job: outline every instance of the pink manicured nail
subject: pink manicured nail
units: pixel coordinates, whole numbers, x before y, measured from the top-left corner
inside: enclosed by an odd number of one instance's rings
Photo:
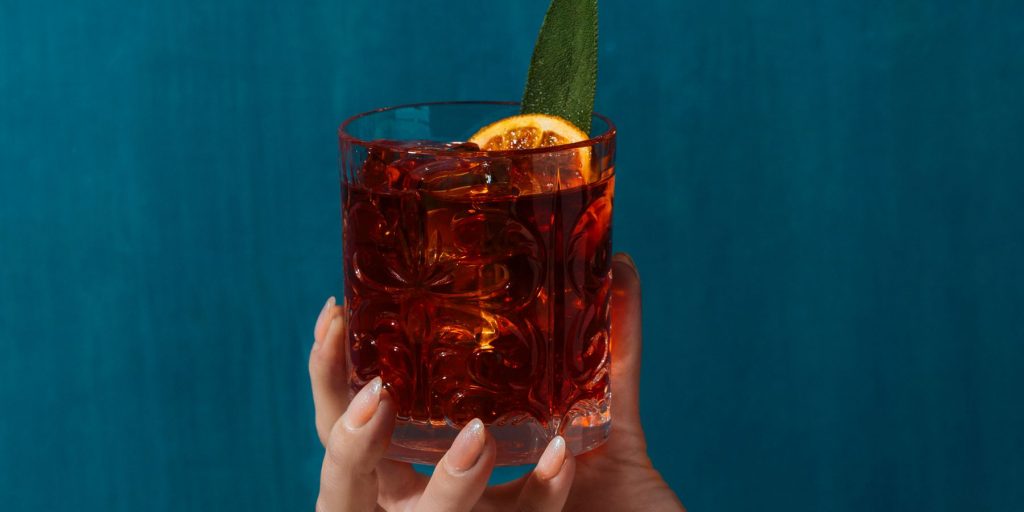
[[[380,402],[382,386],[382,378],[378,376],[365,385],[353,398],[348,408],[344,414],[342,420],[345,426],[351,430],[357,429],[363,426],[371,419],[378,408]]]
[[[330,296],[327,300],[321,310],[316,321],[314,331],[314,336],[315,342],[318,342],[318,334],[322,331],[325,320],[329,317],[329,313],[332,309],[336,300],[334,296]]]
[[[560,472],[565,459],[565,440],[560,436],[556,436],[548,445],[539,460],[535,469],[535,475],[542,480],[549,480],[554,477]]]
[[[485,428],[480,419],[472,419],[461,431],[445,456],[445,464],[447,468],[460,473],[471,469],[477,462],[485,446]]]

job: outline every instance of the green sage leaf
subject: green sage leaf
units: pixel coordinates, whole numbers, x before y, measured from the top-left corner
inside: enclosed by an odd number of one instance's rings
[[[597,39],[598,33],[597,0],[552,0],[545,17],[534,49],[521,108],[523,113],[540,113],[559,116],[568,120],[585,132],[589,133],[596,89],[597,67]]]

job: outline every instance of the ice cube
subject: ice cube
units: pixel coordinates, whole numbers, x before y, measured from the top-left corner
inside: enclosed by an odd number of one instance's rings
[[[408,188],[418,190],[431,192],[441,198],[463,200],[491,200],[517,196],[521,194],[523,187],[531,191],[534,187],[528,176],[511,174],[508,163],[502,160],[443,156],[426,162],[408,172]]]
[[[556,152],[548,154],[538,154],[523,158],[518,167],[532,178],[535,185],[534,193],[554,192],[584,185],[585,181],[582,175],[576,167],[575,157],[571,154],[566,152]]]
[[[383,190],[414,188],[421,179],[411,171],[424,166],[429,166],[417,172],[424,174],[432,169],[431,163],[445,159],[444,155],[451,155],[469,152],[479,151],[479,147],[474,143],[464,142],[443,142],[424,140],[401,141],[377,140],[371,143],[361,174],[363,184],[372,189]]]
[[[476,143],[470,142],[450,142],[445,144],[445,148],[453,152],[476,152],[480,151],[480,147]]]
[[[440,158],[423,164],[409,171],[408,175],[410,188],[435,192],[445,192],[465,189],[471,187],[486,186],[488,183],[487,174],[478,171],[479,164],[468,160],[456,158]]]

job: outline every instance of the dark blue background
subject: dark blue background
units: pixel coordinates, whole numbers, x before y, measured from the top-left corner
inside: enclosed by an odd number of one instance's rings
[[[778,0],[608,2],[602,1],[599,110],[614,118],[620,129],[615,245],[636,255],[646,289],[643,412],[655,464],[693,510],[1020,510],[1024,503],[1024,169],[1024,6],[1022,2]],[[518,99],[546,0],[483,2],[181,0],[64,2],[0,0],[0,508],[7,510],[310,510],[321,456],[313,431],[306,368],[312,322],[325,297],[341,289],[336,127],[348,114],[388,104],[443,99]]]

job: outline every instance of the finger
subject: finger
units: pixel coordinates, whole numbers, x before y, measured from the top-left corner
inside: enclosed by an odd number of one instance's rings
[[[366,511],[375,510],[377,506],[378,488],[375,467],[385,453],[395,422],[396,407],[387,393],[383,393],[381,379],[377,377],[365,386],[353,399],[347,410],[332,427],[327,444],[322,470],[317,510],[325,512],[342,511]]]
[[[413,505],[423,493],[428,481],[426,476],[415,471],[411,464],[387,459],[382,459],[376,467],[379,487],[378,492],[379,503],[387,510],[411,510]]]
[[[331,296],[327,300],[321,310],[316,321],[314,329],[314,342],[316,343],[323,339],[330,321],[336,301],[335,297]]]
[[[349,388],[345,381],[347,360],[344,353],[345,348],[343,342],[345,332],[341,306],[336,306],[334,297],[330,297],[322,309],[314,329],[315,342],[310,361],[310,372],[317,418],[317,428],[322,444],[326,445],[331,428],[348,404]],[[385,459],[378,462],[379,499],[390,509],[399,510],[409,508],[403,505],[421,495],[428,479],[414,470],[410,464]],[[340,332],[328,335],[329,327],[336,318],[341,327]]]
[[[612,315],[611,350],[612,354],[611,373],[612,401],[615,429],[639,429],[640,420],[639,411],[639,385],[641,358],[641,294],[639,277],[635,264],[627,253],[618,253],[613,258]]]
[[[485,490],[477,506],[481,511],[500,510],[508,510],[512,504],[516,503],[531,474],[529,473],[511,481],[501,484],[488,486]]]
[[[564,439],[560,436],[556,436],[549,444],[542,455],[536,467],[529,477],[517,501],[516,510],[523,512],[541,512],[550,511],[554,512],[562,510],[568,496],[575,473],[575,461],[572,455],[566,448]]]
[[[487,481],[493,469],[496,455],[496,446],[494,440],[487,432],[482,422],[478,419],[474,419],[462,429],[451,447],[438,464],[425,490],[416,507],[416,512],[449,512],[468,511],[476,504],[486,487]]]
[[[322,322],[328,325],[322,337],[316,341],[310,354],[309,369],[316,419],[317,432],[322,444],[326,445],[327,438],[333,425],[348,405],[349,390],[347,385],[345,368],[346,360],[342,340],[344,329],[343,316],[338,306],[330,306],[331,320]]]

